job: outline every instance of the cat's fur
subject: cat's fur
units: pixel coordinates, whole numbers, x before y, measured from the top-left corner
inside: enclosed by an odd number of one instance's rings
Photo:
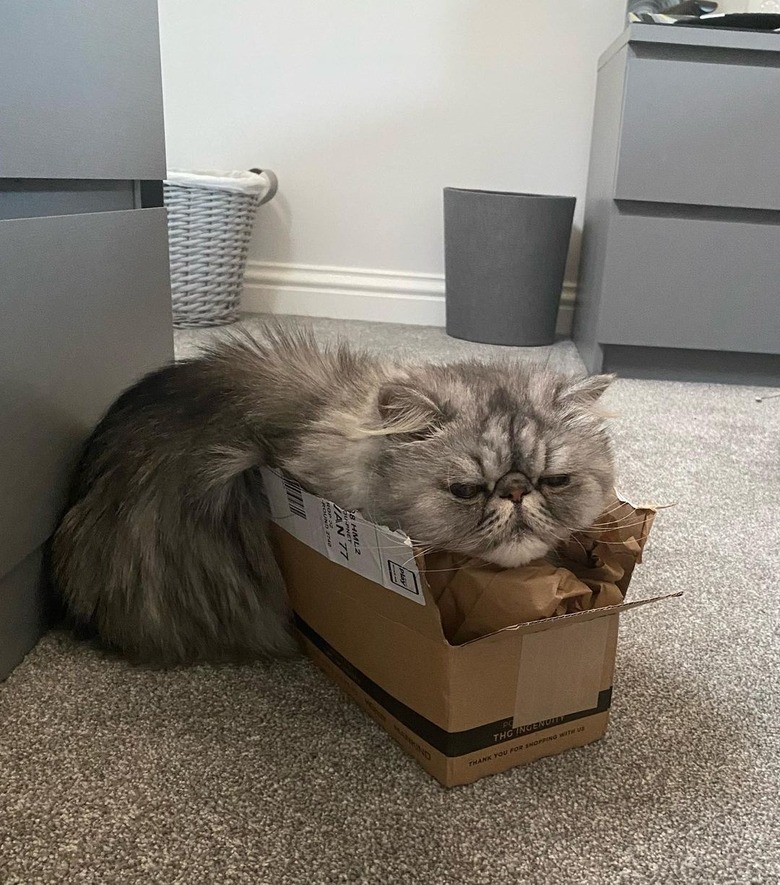
[[[312,492],[381,523],[404,529],[419,544],[455,550],[510,566],[538,557],[575,529],[588,526],[599,513],[614,481],[608,436],[594,404],[611,379],[603,376],[576,380],[514,363],[402,366],[342,347],[321,348],[306,334],[268,330],[262,341],[237,335],[198,357],[152,373],[122,395],[99,424],[87,444],[75,477],[69,504],[51,545],[55,580],[73,620],[94,627],[102,639],[135,659],[167,663],[281,655],[292,650],[283,582],[272,555],[261,510],[257,465],[282,467]],[[570,474],[566,487],[547,487],[540,476]],[[484,487],[468,500],[454,496],[459,484]]]

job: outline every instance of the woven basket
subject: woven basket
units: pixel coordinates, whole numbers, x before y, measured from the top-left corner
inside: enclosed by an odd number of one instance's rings
[[[237,320],[249,243],[258,206],[273,198],[278,186],[276,176],[268,170],[253,169],[248,173],[181,174],[164,182],[165,203],[168,211],[168,222],[173,320],[176,327],[197,327],[229,324]]]

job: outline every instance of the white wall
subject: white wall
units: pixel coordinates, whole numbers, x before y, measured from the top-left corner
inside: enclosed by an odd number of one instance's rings
[[[338,311],[339,293],[386,292],[396,288],[438,296],[443,268],[441,191],[445,185],[577,195],[576,229],[582,224],[597,58],[623,28],[626,0],[283,0],[159,0],[169,166],[173,167],[242,168],[267,165],[280,176],[280,196],[260,210],[249,275],[261,301],[271,290],[308,291],[307,303],[320,296],[324,313]],[[579,236],[576,230],[567,276],[575,278]],[[354,269],[379,269],[396,273],[355,275]]]

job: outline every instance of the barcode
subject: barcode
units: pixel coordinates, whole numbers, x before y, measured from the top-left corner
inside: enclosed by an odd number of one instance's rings
[[[284,484],[287,496],[288,505],[292,513],[303,519],[307,519],[303,496],[303,492],[299,484],[294,480],[284,477]]]

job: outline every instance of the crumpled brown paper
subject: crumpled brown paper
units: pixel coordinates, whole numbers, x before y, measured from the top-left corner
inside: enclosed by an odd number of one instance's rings
[[[591,529],[576,534],[548,557],[518,568],[506,569],[483,561],[444,551],[428,552],[424,558],[426,578],[440,611],[444,633],[450,643],[457,645],[513,625],[579,611],[622,603],[635,565],[639,563],[655,514],[653,507],[636,507],[615,498]]]

